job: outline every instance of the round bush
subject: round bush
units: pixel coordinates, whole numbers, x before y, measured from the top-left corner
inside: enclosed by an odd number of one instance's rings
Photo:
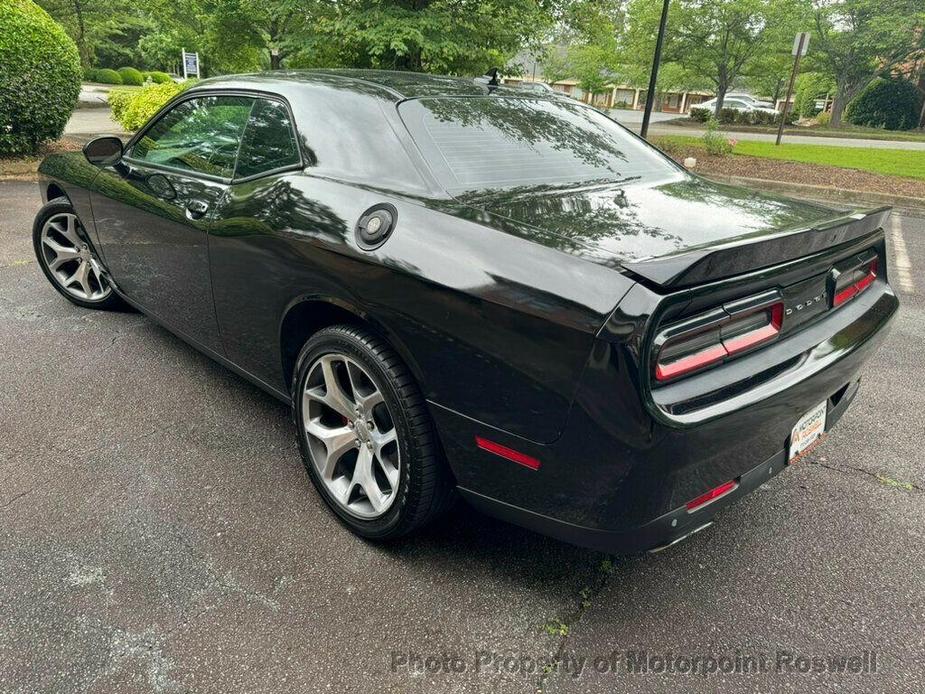
[[[133,86],[141,86],[144,82],[144,77],[140,71],[131,67],[124,67],[119,68],[118,73],[121,78],[123,84]]]
[[[0,154],[34,153],[42,142],[59,138],[78,99],[82,74],[76,45],[47,13],[30,0],[0,0],[0,134]]]
[[[922,103],[920,93],[911,82],[904,80],[895,80],[875,79],[847,107],[847,120],[856,125],[895,130],[908,130],[918,126]]]
[[[158,71],[147,71],[142,73],[145,80],[151,79],[149,80],[156,84],[163,84],[172,81],[170,75],[166,73]]]
[[[190,80],[182,83],[177,83],[172,80],[168,83],[146,85],[140,90],[111,90],[109,96],[109,102],[112,109],[114,119],[118,122],[128,131],[133,131],[139,129],[171,99],[192,85],[194,81]]]
[[[122,78],[118,72],[111,69],[106,68],[102,69],[97,69],[92,71],[93,75],[92,81],[103,84],[110,84],[119,85],[123,84]]]

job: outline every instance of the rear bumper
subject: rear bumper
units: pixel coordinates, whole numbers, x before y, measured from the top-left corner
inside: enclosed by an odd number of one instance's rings
[[[553,444],[539,445],[437,406],[431,407],[462,496],[489,514],[569,542],[609,552],[631,552],[662,547],[708,524],[714,515],[785,468],[789,434],[799,418],[824,399],[829,399],[826,431],[835,425],[856,395],[864,363],[882,343],[899,301],[885,282],[838,313],[816,341],[767,381],[736,397],[736,407],[700,421],[668,422],[652,413],[650,402],[643,401],[625,343],[598,341],[562,436]],[[540,461],[537,469],[531,469],[478,449],[474,444],[475,437],[485,437]],[[736,490],[689,514],[685,503],[730,480],[738,481]],[[752,357],[744,357],[735,368],[746,368]]]
[[[751,492],[788,467],[787,449],[781,449],[771,457],[738,476],[736,489],[702,508],[689,512],[683,504],[642,525],[626,530],[610,530],[571,523],[494,499],[464,488],[458,489],[463,497],[472,505],[487,514],[566,542],[610,553],[629,553],[643,551],[657,551],[668,547],[709,526],[717,513]],[[826,425],[827,433],[837,423],[858,392],[860,380],[851,383],[835,404],[830,397]]]

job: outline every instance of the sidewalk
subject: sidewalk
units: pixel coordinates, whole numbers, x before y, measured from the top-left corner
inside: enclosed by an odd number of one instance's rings
[[[895,149],[925,151],[925,141],[878,140],[855,138],[826,137],[803,135],[796,135],[788,137],[785,132],[783,143],[843,147],[853,147],[883,149]],[[650,126],[649,137],[678,135],[692,137],[702,137],[705,131],[700,128],[655,124]],[[776,135],[768,133],[745,132],[722,128],[729,136],[739,140],[750,140],[772,142],[776,141]],[[633,125],[627,122],[626,126],[635,132],[639,131],[639,125]]]
[[[65,127],[64,135],[79,140],[88,139],[94,136],[105,134],[123,135],[126,131],[120,125],[111,119],[111,112],[108,106],[104,108],[90,108],[76,109]]]

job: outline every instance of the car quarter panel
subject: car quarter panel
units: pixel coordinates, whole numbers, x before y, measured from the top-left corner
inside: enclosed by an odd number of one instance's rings
[[[419,199],[299,173],[272,177],[234,186],[217,212],[209,237],[216,308],[228,358],[276,388],[288,391],[288,376],[282,369],[280,327],[287,310],[300,301],[322,300],[348,308],[380,328],[410,363],[428,400],[514,435],[541,442],[554,441],[560,433],[597,329],[633,282],[616,271],[489,226],[447,214]],[[361,250],[355,238],[355,226],[365,209],[382,202],[393,204],[399,213],[396,228],[384,245],[372,251]]]

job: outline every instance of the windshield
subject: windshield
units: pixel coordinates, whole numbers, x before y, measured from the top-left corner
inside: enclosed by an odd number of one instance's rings
[[[546,188],[671,177],[678,174],[677,169],[658,152],[634,137],[596,110],[564,99],[546,100],[527,98],[486,96],[463,98],[431,98],[403,102],[399,108],[401,116],[425,158],[442,185],[452,194],[472,193],[503,188]]]

